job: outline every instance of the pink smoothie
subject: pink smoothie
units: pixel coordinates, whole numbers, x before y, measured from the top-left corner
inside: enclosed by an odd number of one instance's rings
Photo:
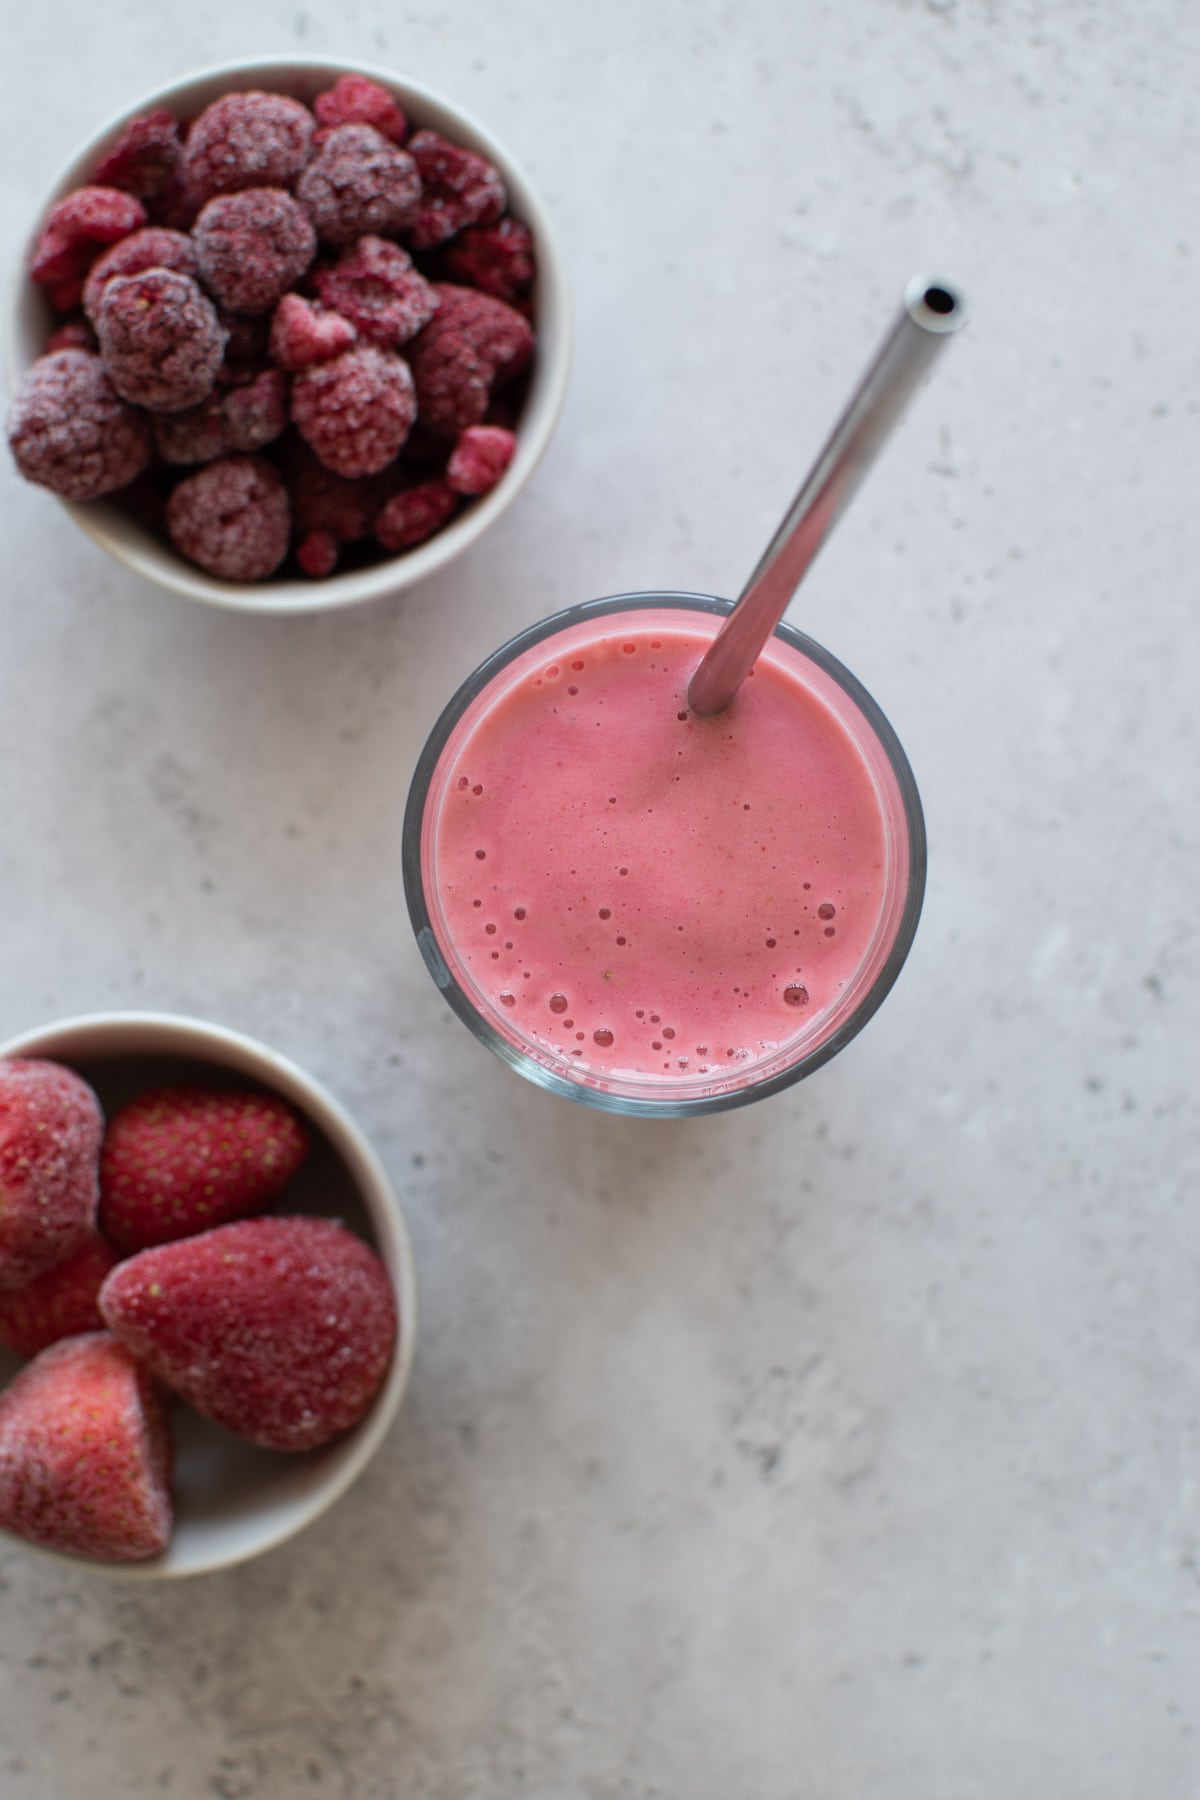
[[[881,756],[863,748],[864,721],[834,682],[798,651],[773,639],[727,714],[703,721],[686,710],[687,682],[720,622],[710,614],[661,610],[604,616],[576,625],[510,664],[468,709],[444,748],[426,811],[423,860],[435,935],[451,973],[504,1036],[582,1079],[679,1085],[778,1063],[834,1030],[886,950],[889,809]]]

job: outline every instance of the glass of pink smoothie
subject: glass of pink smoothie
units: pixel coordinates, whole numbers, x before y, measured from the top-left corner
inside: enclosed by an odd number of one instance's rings
[[[858,681],[821,646],[781,623],[729,709],[701,720],[686,708],[689,679],[732,602],[663,591],[589,601],[542,620],[499,649],[464,684],[439,718],[417,765],[406,813],[403,854],[407,901],[420,949],[437,986],[473,1034],[513,1068],[552,1091],[609,1111],[667,1117],[731,1108],[779,1091],[828,1061],[860,1031],[893,985],[911,946],[923,898],[926,856],[921,804],[907,759],[885,716]]]

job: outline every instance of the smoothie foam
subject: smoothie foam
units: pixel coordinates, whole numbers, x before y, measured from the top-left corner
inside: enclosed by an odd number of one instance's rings
[[[441,753],[425,810],[421,865],[434,933],[449,972],[501,1035],[577,1079],[671,1086],[747,1075],[827,1036],[863,989],[894,936],[896,839],[890,765],[842,689],[792,647],[774,638],[725,715],[704,721],[687,712],[686,687],[720,618],[664,608],[582,620],[516,658],[468,706]]]

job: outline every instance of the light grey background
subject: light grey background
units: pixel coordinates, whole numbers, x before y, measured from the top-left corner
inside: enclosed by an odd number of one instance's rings
[[[221,58],[303,51],[378,61],[464,102],[523,162],[557,220],[575,290],[579,352],[553,450],[508,519],[454,569],[406,597],[341,617],[257,621],[171,600],[123,573],[5,468],[0,626],[0,1023],[5,1034],[79,1010],[142,1005],[198,1013],[260,1035],[324,1078],[374,1136],[411,1213],[425,1310],[414,1383],[393,1437],[363,1483],[308,1534],[249,1568],[173,1588],[127,1587],[0,1550],[0,1791],[6,1800],[178,1797],[369,1800],[863,1800],[1193,1800],[1200,1791],[1200,1217],[1197,1095],[1197,384],[1200,17],[1190,0],[836,0],[402,6],[68,1],[10,9],[0,79],[3,262],[15,264],[39,194],[80,139],[145,90]],[[443,699],[481,656],[530,618],[587,595],[655,584],[736,591],[914,270],[931,266],[963,282],[975,313],[791,611],[858,672],[891,716],[916,766],[931,829],[930,895],[913,957],[883,1012],[844,1056],[794,1093],[728,1117],[661,1126],[596,1117],[524,1085],[466,1037],[419,965],[401,902],[398,832],[411,765]]]

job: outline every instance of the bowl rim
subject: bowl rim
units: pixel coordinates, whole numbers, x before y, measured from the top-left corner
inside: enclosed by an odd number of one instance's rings
[[[161,1054],[205,1060],[273,1088],[304,1111],[331,1145],[359,1193],[395,1293],[398,1312],[397,1339],[389,1371],[363,1419],[331,1447],[341,1451],[332,1467],[283,1521],[231,1553],[173,1565],[171,1544],[162,1556],[142,1562],[108,1563],[45,1547],[0,1528],[0,1541],[69,1566],[116,1579],[180,1579],[230,1569],[280,1546],[323,1515],[361,1475],[389,1433],[411,1376],[418,1328],[418,1293],[411,1237],[403,1206],[376,1150],[342,1103],[319,1081],[286,1056],[246,1033],[190,1015],[153,1011],[116,1010],[67,1016],[18,1032],[0,1042],[0,1059],[37,1056],[69,1063],[68,1051],[93,1060]],[[160,1040],[147,1048],[144,1040],[148,1033]]]
[[[293,576],[256,583],[224,582],[192,566],[103,499],[83,504],[51,495],[85,534],[127,569],[170,593],[232,611],[286,617],[334,611],[397,594],[441,570],[485,532],[516,498],[544,457],[563,410],[573,354],[572,307],[564,263],[548,212],[518,160],[475,116],[433,89],[362,60],[312,56],[276,57],[214,63],[152,90],[111,116],[76,149],[43,195],[25,240],[25,250],[13,275],[7,308],[5,352],[11,393],[36,357],[34,322],[40,317],[44,337],[45,304],[26,274],[27,255],[50,205],[86,178],[98,155],[130,120],[156,107],[179,102],[208,88],[239,89],[288,81],[359,74],[379,83],[412,112],[430,114],[435,128],[455,133],[501,168],[513,210],[533,231],[537,251],[538,355],[512,462],[498,485],[425,543],[363,568],[315,581]]]

